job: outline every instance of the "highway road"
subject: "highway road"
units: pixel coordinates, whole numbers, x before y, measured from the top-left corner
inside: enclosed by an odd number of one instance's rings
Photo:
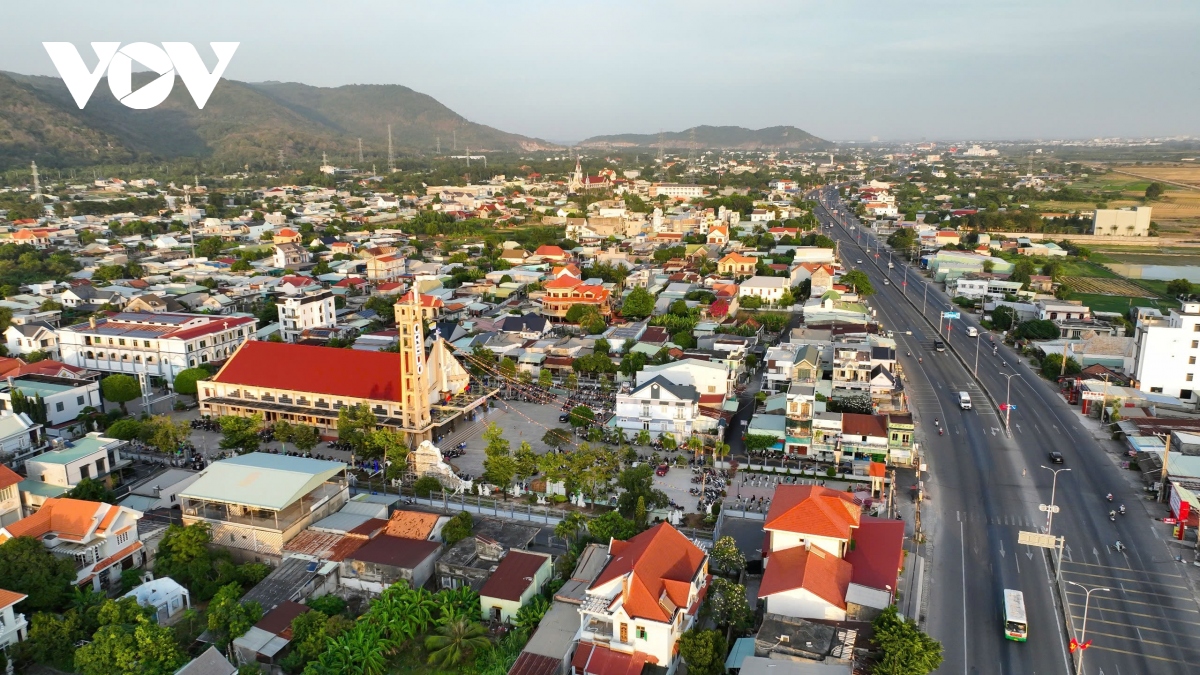
[[[1112,452],[1103,449],[1069,405],[1016,355],[997,341],[997,355],[992,357],[992,338],[980,328],[981,343],[967,335],[965,327],[979,325],[968,313],[940,333],[952,349],[935,352],[939,311],[951,309],[948,298],[930,283],[923,318],[924,275],[893,257],[896,269],[887,269],[888,251],[846,213],[834,190],[824,189],[817,215],[825,232],[837,240],[844,264],[867,273],[877,293],[869,300],[885,327],[894,330],[911,405],[919,421],[928,500],[923,506],[923,528],[930,538],[924,552],[932,564],[927,580],[926,630],[943,644],[945,660],[940,673],[1011,673],[1015,675],[1076,672],[1065,643],[1082,628],[1084,590],[1064,584],[1071,626],[1065,625],[1054,584],[1054,569],[1042,550],[1017,544],[1018,531],[1044,532],[1048,521],[1037,505],[1050,503],[1053,474],[1042,466],[1071,469],[1059,474],[1052,533],[1067,537],[1063,580],[1112,590],[1092,593],[1086,636],[1094,641],[1085,658],[1085,673],[1120,675],[1200,672],[1200,611],[1195,588],[1176,557],[1182,551],[1168,541],[1169,527],[1152,521],[1165,515],[1165,506],[1148,502],[1131,472],[1121,470]],[[1030,627],[1028,643],[1005,641],[1002,630],[1002,589],[1020,589],[1025,595]],[[1009,380],[1011,376],[1011,437],[994,402],[1004,403]],[[1129,512],[1110,523],[1105,495],[1111,491]],[[973,410],[958,408],[959,391],[970,393]],[[1061,451],[1065,461],[1060,467],[1048,464],[1048,452]],[[939,437],[933,419],[937,417],[947,431]],[[979,382],[973,377],[977,343]],[[1128,547],[1122,553],[1113,546],[1118,539]]]

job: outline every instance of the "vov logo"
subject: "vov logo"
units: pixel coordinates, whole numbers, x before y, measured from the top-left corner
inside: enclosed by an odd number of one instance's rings
[[[161,47],[146,42],[135,42],[122,47],[120,42],[92,42],[91,46],[99,61],[94,71],[89,71],[75,46],[68,42],[44,42],[43,45],[79,108],[83,109],[106,71],[110,90],[121,103],[132,109],[150,109],[164,101],[173,89],[175,74],[179,75],[198,107],[202,110],[240,43],[234,42],[209,42],[219,61],[210,73],[192,44],[184,42],[164,42]],[[132,91],[132,65],[135,60],[160,76],[136,91]]]

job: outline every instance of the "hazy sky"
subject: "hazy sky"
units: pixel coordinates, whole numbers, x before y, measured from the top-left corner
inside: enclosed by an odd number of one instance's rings
[[[597,2],[493,0],[489,2],[269,1],[143,2],[55,2],[50,5],[19,0],[5,4],[5,39],[0,42],[0,70],[56,75],[41,41],[72,41],[91,59],[90,41],[191,41],[212,64],[208,41],[241,41],[225,77],[248,81],[281,80],[328,86],[356,83],[396,83],[427,93],[471,120],[513,132],[559,141],[573,141],[597,134],[684,129],[699,124],[757,127],[791,124],[828,139],[997,139],[1200,134],[1200,3],[1193,0],[1039,0],[754,2],[750,0],[655,2]]]

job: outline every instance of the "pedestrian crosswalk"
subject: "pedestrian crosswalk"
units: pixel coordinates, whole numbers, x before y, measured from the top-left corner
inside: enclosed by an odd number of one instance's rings
[[[966,511],[960,511],[956,514],[958,520],[967,524],[1015,527],[1032,531],[1039,531],[1046,523],[1044,516],[1009,514],[1003,514],[989,515],[981,513]]]

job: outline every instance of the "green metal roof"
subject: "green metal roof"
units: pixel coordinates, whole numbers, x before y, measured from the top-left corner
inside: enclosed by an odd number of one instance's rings
[[[59,497],[70,489],[63,486],[54,485],[38,480],[27,479],[22,481],[18,484],[18,492],[27,492],[39,496],[47,498],[52,498]]]
[[[182,497],[243,505],[272,510],[282,510],[345,469],[348,465],[339,462],[264,453],[251,453],[215,462],[203,471],[200,477],[181,493]]]
[[[108,445],[117,441],[116,439],[106,438],[96,434],[91,434],[72,442],[72,446],[59,450],[50,451],[34,457],[29,460],[46,464],[60,464],[65,465],[85,458],[103,450]]]

